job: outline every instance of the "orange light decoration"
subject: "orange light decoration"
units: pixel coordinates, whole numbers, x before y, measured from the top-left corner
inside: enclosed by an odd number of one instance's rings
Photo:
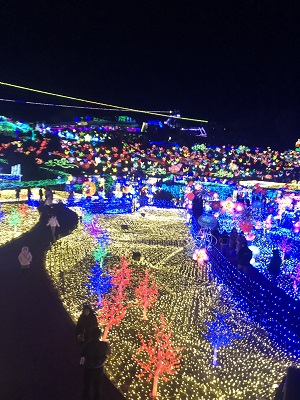
[[[109,295],[107,295],[102,298],[102,306],[96,313],[98,322],[101,326],[105,326],[103,335],[102,340],[106,341],[108,333],[112,326],[119,325],[124,318],[129,307],[126,303],[126,297],[125,293],[120,291],[120,293],[116,287]]]
[[[126,258],[127,257],[121,256],[120,259],[120,264],[115,266],[110,269],[110,273],[112,277],[111,283],[117,287],[119,293],[123,293],[129,285],[130,285],[131,281],[132,270],[128,267],[129,263]]]
[[[141,334],[138,332],[138,336],[141,342],[141,345],[138,350],[138,353],[145,352],[148,356],[148,360],[140,359],[134,355],[133,358],[141,368],[141,373],[137,375],[138,379],[146,375],[148,381],[153,380],[152,390],[149,397],[157,398],[158,382],[160,376],[164,381],[168,381],[170,379],[165,375],[172,375],[176,373],[180,367],[180,360],[182,356],[179,352],[183,349],[174,345],[171,339],[171,333],[170,326],[166,323],[163,313],[160,320],[160,326],[154,326],[155,331],[154,338],[147,343]]]
[[[96,191],[96,187],[94,183],[89,181],[87,181],[82,184],[82,193],[86,196],[92,196],[94,195]]]
[[[139,286],[135,289],[135,293],[137,302],[137,305],[143,309],[143,320],[148,320],[147,313],[148,308],[153,307],[157,300],[159,288],[153,280],[151,283],[151,274],[149,269],[146,269],[144,274],[140,274],[140,282]]]
[[[28,216],[28,209],[29,209],[28,205],[27,205],[23,203],[19,205],[19,209],[18,211],[22,213],[26,216]]]

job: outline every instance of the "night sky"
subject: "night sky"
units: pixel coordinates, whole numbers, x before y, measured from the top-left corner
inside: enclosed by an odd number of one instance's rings
[[[262,0],[228,1],[141,1],[48,1],[2,0],[0,6],[1,47],[0,80],[16,84],[121,106],[150,110],[180,110],[182,116],[205,119],[257,144],[268,144],[272,147],[280,146],[291,147],[300,135],[300,56],[300,8],[297,1]],[[18,105],[0,102],[0,114],[16,118],[63,120],[83,112],[24,105]],[[62,100],[0,86],[0,97],[63,104]]]

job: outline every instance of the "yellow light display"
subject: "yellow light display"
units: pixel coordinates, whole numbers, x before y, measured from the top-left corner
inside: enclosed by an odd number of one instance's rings
[[[176,346],[183,348],[180,370],[168,382],[159,381],[158,392],[158,399],[198,400],[246,400],[259,398],[272,399],[275,390],[292,361],[269,339],[268,334],[239,311],[225,288],[214,281],[196,279],[198,275],[197,263],[192,260],[194,244],[182,210],[165,210],[146,207],[141,211],[128,215],[105,215],[97,216],[98,222],[107,232],[110,237],[110,256],[106,261],[107,266],[118,264],[120,256],[128,255],[131,267],[134,271],[133,284],[128,293],[128,300],[132,305],[120,325],[112,327],[107,338],[113,351],[106,364],[107,374],[123,392],[128,400],[143,400],[147,398],[153,383],[135,377],[140,372],[132,356],[136,354],[139,344],[138,331],[146,338],[153,336],[153,326],[159,322],[161,313],[172,326],[172,339]],[[79,226],[72,234],[57,241],[47,253],[46,266],[48,271],[59,291],[64,305],[75,322],[81,311],[82,304],[88,300],[88,296],[86,287],[87,275],[93,262],[92,254],[97,243]],[[215,317],[215,310],[224,315],[230,313],[228,321],[242,338],[235,339],[232,346],[220,348],[218,356],[219,367],[212,366],[213,349],[204,336],[207,331],[206,321],[213,321]],[[143,320],[139,309],[135,302],[134,289],[140,273],[150,268],[153,279],[160,288],[157,304],[148,311],[148,320]],[[141,252],[141,257],[138,262],[132,258],[133,252]],[[129,229],[121,229],[126,224]]]
[[[39,220],[40,216],[38,210],[35,208],[28,207],[26,210],[26,214],[20,210],[19,209],[19,204],[3,203],[0,211],[4,213],[2,218],[0,221],[0,246],[1,246],[22,235],[32,229],[36,225]],[[18,225],[17,223],[13,228],[9,219],[11,214],[15,209],[18,213],[19,217]]]

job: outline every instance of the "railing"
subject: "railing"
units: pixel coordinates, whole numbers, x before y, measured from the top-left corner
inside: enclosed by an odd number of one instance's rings
[[[214,279],[227,287],[238,308],[246,312],[253,321],[263,327],[276,342],[287,352],[297,357],[300,357],[300,304],[293,299],[286,295],[284,291],[275,286],[270,282],[254,268],[252,268],[252,275],[245,274],[237,269],[214,245],[210,245],[208,250],[210,266],[210,279]],[[195,238],[199,228],[198,224],[193,218],[191,226],[191,232]]]

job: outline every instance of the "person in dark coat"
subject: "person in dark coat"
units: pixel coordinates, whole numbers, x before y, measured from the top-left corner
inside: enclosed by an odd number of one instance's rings
[[[229,250],[232,255],[235,254],[236,250],[237,243],[237,239],[238,235],[237,230],[235,227],[233,227],[230,233],[229,238]]]
[[[103,376],[103,372],[104,364],[108,355],[110,354],[110,348],[108,343],[104,341],[99,341],[102,332],[98,327],[94,327],[91,332],[91,340],[83,345],[81,352],[80,364],[83,365],[84,369],[83,395],[82,398],[84,400],[88,400],[92,397],[89,396],[92,394],[94,400],[100,400],[101,392],[101,387]]]
[[[32,192],[30,187],[28,187],[27,190],[27,196],[29,202],[31,200]]]
[[[16,200],[19,201],[20,197],[20,192],[21,190],[19,186],[15,189]]]
[[[93,311],[89,305],[85,305],[83,308],[83,311],[79,318],[77,322],[76,329],[76,337],[79,343],[83,345],[85,343],[90,341],[91,339],[91,333],[93,329],[93,328],[98,326],[97,319]]]
[[[268,266],[268,270],[272,278],[272,282],[275,283],[277,277],[280,273],[280,269],[282,262],[282,258],[281,260],[279,249],[274,249],[273,252],[270,262]]]
[[[229,237],[227,232],[226,231],[222,231],[224,232],[219,236],[219,240],[220,250],[222,254],[227,255],[229,247]]]
[[[248,247],[247,242],[242,242],[241,245],[241,247],[239,251],[237,256],[238,268],[240,270],[246,271],[250,264],[250,262],[252,258],[252,252]]]

